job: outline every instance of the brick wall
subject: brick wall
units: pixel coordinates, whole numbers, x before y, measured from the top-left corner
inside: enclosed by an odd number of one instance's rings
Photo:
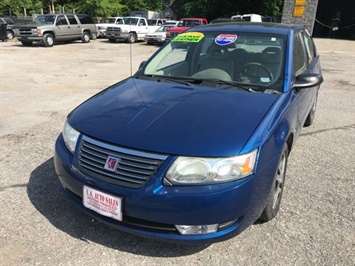
[[[317,8],[318,4],[318,0],[307,0],[301,1],[303,0],[284,0],[284,4],[281,22],[283,23],[292,24],[300,24],[305,26],[312,35],[312,33],[314,24],[316,16]],[[294,16],[294,11],[297,3],[302,5],[297,5],[298,9],[295,9],[301,11],[302,7],[304,8],[304,12],[302,16]]]

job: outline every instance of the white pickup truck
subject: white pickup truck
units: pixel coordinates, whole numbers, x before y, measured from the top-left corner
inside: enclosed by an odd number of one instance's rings
[[[118,24],[107,27],[106,36],[110,42],[115,42],[118,40],[122,41],[126,41],[130,43],[133,43],[139,40],[144,40],[145,35],[155,31],[157,27],[152,25],[149,25],[147,19],[140,17],[123,17],[118,23]]]
[[[100,23],[96,24],[98,31],[98,37],[106,37],[106,33],[107,27],[113,26],[119,23],[122,18],[123,17],[107,17]]]

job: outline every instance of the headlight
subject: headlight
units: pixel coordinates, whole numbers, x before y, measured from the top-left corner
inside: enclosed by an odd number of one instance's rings
[[[172,185],[203,185],[227,182],[243,178],[253,173],[257,156],[257,149],[247,154],[224,158],[207,158],[185,157],[178,157],[170,167],[166,174],[166,178]]]
[[[71,153],[74,153],[77,141],[80,134],[79,132],[69,125],[69,124],[66,120],[64,127],[62,134],[63,134],[64,141],[67,147]]]
[[[124,33],[128,33],[130,31],[126,29],[121,29],[121,32]]]

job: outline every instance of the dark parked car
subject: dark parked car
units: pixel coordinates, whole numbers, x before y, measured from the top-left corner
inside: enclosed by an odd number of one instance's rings
[[[322,81],[320,61],[313,40],[302,26],[267,23],[247,23],[219,24],[194,27],[179,35],[161,48],[132,76],[109,87],[83,103],[69,114],[63,130],[56,141],[54,159],[56,172],[68,198],[88,214],[122,230],[138,235],[167,241],[189,243],[207,243],[225,240],[240,233],[257,220],[265,222],[274,218],[279,211],[285,180],[288,159],[303,126],[312,125],[316,109],[318,90]]]
[[[7,39],[11,39],[10,40],[14,38],[14,31],[15,25],[14,21],[10,18],[6,18],[2,17],[0,19],[0,25],[3,24],[7,24],[7,29],[6,33],[7,35]]]

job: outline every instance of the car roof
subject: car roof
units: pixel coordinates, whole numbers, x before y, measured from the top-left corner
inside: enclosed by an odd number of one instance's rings
[[[201,18],[195,17],[193,18],[182,18],[179,20],[197,20],[204,19],[206,18]]]
[[[195,31],[199,30],[207,32],[210,31],[216,31],[247,32],[258,32],[265,33],[278,34],[287,35],[289,31],[297,31],[304,28],[303,26],[294,24],[271,23],[269,22],[235,22],[217,23],[194,27],[194,28],[187,31]]]

